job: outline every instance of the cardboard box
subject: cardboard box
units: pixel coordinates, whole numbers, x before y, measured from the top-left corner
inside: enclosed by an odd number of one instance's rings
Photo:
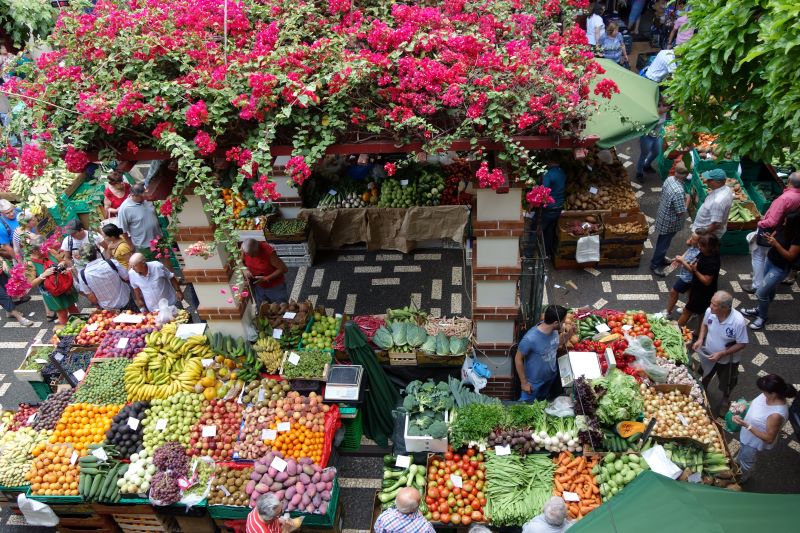
[[[411,436],[408,434],[409,420],[409,416],[406,414],[404,426],[404,438],[407,452],[424,452],[445,453],[448,448],[448,441],[447,437],[440,439],[435,439],[431,437],[423,436]],[[445,424],[449,423],[449,412],[445,410],[444,417]]]

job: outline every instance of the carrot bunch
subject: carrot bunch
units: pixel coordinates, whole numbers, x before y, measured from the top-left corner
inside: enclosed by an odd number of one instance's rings
[[[556,465],[554,480],[554,495],[564,498],[567,504],[569,517],[573,519],[580,519],[602,504],[599,487],[591,470],[598,461],[597,459],[588,459],[584,456],[574,457],[570,452],[562,452],[554,461]],[[568,501],[575,498],[569,496],[565,497],[564,492],[576,494],[579,501]]]

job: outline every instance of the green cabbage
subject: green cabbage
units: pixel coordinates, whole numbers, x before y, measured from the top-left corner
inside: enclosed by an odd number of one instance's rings
[[[391,332],[385,327],[381,326],[375,333],[372,340],[374,344],[383,350],[389,350],[393,345],[393,337]]]
[[[408,324],[406,328],[406,333],[407,343],[411,346],[416,348],[420,346],[426,341],[427,335],[424,329],[413,324]]]
[[[468,339],[463,337],[450,337],[449,342],[449,346],[451,354],[456,355],[461,355],[465,353],[468,345]]]
[[[439,332],[436,338],[436,354],[440,356],[445,356],[450,355],[450,344],[447,336],[443,332]]]
[[[434,355],[436,353],[437,337],[435,336],[428,336],[422,345],[420,349],[424,352],[430,355]]]
[[[391,324],[391,329],[394,347],[400,347],[404,346],[408,344],[407,339],[407,324],[403,322],[396,321]]]
[[[596,415],[601,423],[608,426],[627,420],[634,420],[643,412],[644,404],[638,383],[633,377],[615,369],[607,373],[605,377],[593,380],[592,384],[596,391],[601,388],[605,391],[599,399]]]

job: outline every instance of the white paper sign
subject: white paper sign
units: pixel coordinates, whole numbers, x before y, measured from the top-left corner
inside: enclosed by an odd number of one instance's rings
[[[289,320],[294,319],[296,315],[296,313],[294,312],[285,312],[283,316],[284,319]]]
[[[510,445],[505,445],[507,446],[495,446],[495,452],[497,456],[501,456],[510,455],[511,453]]]
[[[260,388],[258,393],[258,397],[257,401],[261,403],[264,399],[265,395],[265,390],[262,388]]]
[[[34,361],[39,364],[47,364],[48,362],[49,361],[40,358],[36,358]]]
[[[79,369],[73,373],[73,375],[78,382],[79,380],[79,382],[83,380],[86,374],[85,370]]]
[[[277,431],[273,429],[263,429],[262,432],[262,440],[269,441],[274,441],[277,437]]]
[[[79,456],[77,451],[73,451],[70,458],[70,465],[74,465],[78,459]]]
[[[275,339],[281,339],[283,332],[283,330],[279,328],[277,328],[273,330],[272,337]]]
[[[689,422],[688,421],[684,416],[683,414],[679,413],[678,412],[677,417],[682,424],[687,427],[689,426]]]
[[[632,329],[634,327],[628,324],[626,324],[622,326],[623,331],[628,331]]]
[[[155,428],[159,431],[164,431],[166,428],[168,423],[167,419],[158,419]]]
[[[400,182],[401,186],[405,187],[406,186],[409,184],[409,180],[407,179],[403,179],[405,180],[400,180]]]
[[[300,357],[297,353],[293,352],[291,352],[288,358],[288,362],[295,366],[299,363],[300,359]]]
[[[106,461],[108,458],[107,454],[104,449],[101,447],[92,451],[91,454],[93,455],[102,461]]]
[[[288,463],[279,457],[275,457],[272,462],[271,461],[270,467],[275,468],[277,471],[282,472],[287,468]]]
[[[90,332],[93,332],[97,330],[99,326],[97,323],[93,323],[86,326],[86,330]]]
[[[129,417],[127,421],[127,425],[134,431],[138,428],[140,424],[140,420],[138,419],[133,417]]]
[[[208,367],[214,362],[213,358],[202,358],[201,361],[203,367]]]
[[[610,327],[608,325],[603,323],[600,323],[595,326],[597,331],[602,333],[610,331]]]
[[[245,389],[243,386],[238,396],[237,402],[238,404],[242,404],[243,398],[243,396]]]
[[[228,490],[224,485],[219,485],[218,487],[221,492],[227,497],[229,497],[231,494]]]
[[[122,349],[123,349],[127,346],[129,342],[129,338],[125,337],[121,338],[120,338],[117,344],[117,348]]]
[[[411,460],[411,456],[399,455],[396,460],[396,467],[401,468],[409,468]]]
[[[570,502],[579,502],[580,498],[578,494],[573,492],[565,491],[563,491],[562,496],[565,501]]]
[[[291,430],[291,423],[289,422],[282,422],[277,424],[277,431],[280,432],[287,432]]]
[[[140,314],[136,314],[130,315],[126,314],[122,314],[115,317],[112,321],[116,323],[138,324],[144,321],[144,316]]]
[[[589,188],[589,190],[590,194],[595,195],[598,193],[598,189],[595,187],[593,186]]]
[[[451,473],[450,478],[450,479],[455,487],[460,488],[462,488],[462,478],[463,477],[452,474]]]
[[[29,425],[33,424],[36,418],[37,414],[38,413],[33,413],[33,414],[29,416],[27,420],[27,424]]]
[[[197,324],[180,324],[177,328],[175,336],[182,339],[187,339],[192,336],[199,335],[203,335],[205,331],[207,325],[203,323]]]
[[[214,424],[209,426],[202,426],[202,437],[215,437],[217,433],[217,428]]]

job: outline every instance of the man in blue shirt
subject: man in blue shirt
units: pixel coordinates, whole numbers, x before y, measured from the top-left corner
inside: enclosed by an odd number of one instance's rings
[[[540,221],[533,220],[533,224],[529,225],[525,255],[531,258],[533,249],[532,245],[537,226],[541,225],[542,233],[546,252],[549,257],[554,257],[557,224],[564,206],[565,196],[566,175],[557,161],[551,159],[548,163],[548,168],[542,179],[542,185],[549,188],[553,202],[543,207]],[[525,216],[532,219],[536,217],[537,213],[531,213]]]
[[[17,218],[21,210],[14,207],[12,203],[4,199],[0,199],[0,256],[10,259],[14,259],[13,240],[13,234],[19,223]]]
[[[561,306],[551,305],[544,310],[544,320],[526,333],[520,342],[515,358],[515,368],[521,383],[521,401],[545,400],[549,398],[551,389],[559,377],[557,361],[557,351],[561,343],[559,333],[563,320],[567,313],[567,309]]]

